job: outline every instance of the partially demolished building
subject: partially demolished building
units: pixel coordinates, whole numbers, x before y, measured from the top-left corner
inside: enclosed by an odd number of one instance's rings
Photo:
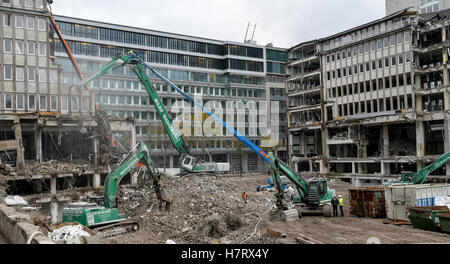
[[[450,22],[445,13],[421,15],[416,12],[401,11],[386,17],[326,38],[297,45],[289,50],[290,61],[287,66],[287,74],[289,155],[300,171],[318,171],[322,173],[355,178],[360,185],[372,181],[380,181],[384,177],[397,176],[403,171],[414,171],[423,167],[444,153],[450,151],[449,93],[450,85],[448,64],[449,48],[449,28]],[[435,172],[436,175],[450,175],[450,164]]]
[[[105,129],[130,130],[134,127],[131,122],[104,124],[103,121],[108,117],[96,115],[94,96],[92,92],[83,88],[62,83],[61,65],[55,63],[51,48],[54,40],[51,26],[48,20],[49,14],[45,11],[46,5],[44,0],[34,1],[1,1],[0,6],[1,25],[0,58],[1,75],[0,82],[0,150],[1,172],[13,186],[20,186],[19,181],[28,181],[22,186],[32,186],[38,192],[47,187],[56,193],[58,179],[84,175],[96,175],[86,181],[92,182],[93,178],[99,186],[100,174],[106,171],[97,166],[101,164],[100,150],[105,138],[98,135],[107,136]]]

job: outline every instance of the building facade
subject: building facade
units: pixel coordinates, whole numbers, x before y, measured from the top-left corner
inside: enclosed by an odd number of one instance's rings
[[[417,11],[422,14],[432,13],[444,10],[450,8],[450,0],[386,0],[386,15],[390,15],[397,12],[408,8],[412,11]]]
[[[304,115],[300,125],[296,126],[296,110],[305,107],[313,107],[305,101],[295,101],[288,111],[290,137],[289,152],[294,157],[304,157],[311,153],[322,151],[319,160],[324,166],[315,166],[323,173],[330,173],[334,175],[355,178],[358,184],[374,181],[380,182],[380,176],[388,178],[398,176],[404,170],[416,171],[446,152],[450,151],[449,134],[449,84],[447,64],[448,58],[447,47],[448,19],[427,21],[431,18],[412,12],[402,11],[364,25],[319,40],[306,58],[307,61],[316,61],[315,67],[305,74],[293,74],[288,80],[288,87],[295,87],[297,82],[317,70],[321,73],[321,92],[317,92],[315,111],[324,119],[313,119],[311,115]],[[305,62],[296,60],[295,52],[312,44],[305,43],[291,49],[289,67],[295,68],[296,63],[301,64]],[[296,130],[304,131],[314,124],[317,131],[321,120],[324,126],[320,139]],[[450,164],[434,173],[438,175],[450,175]],[[297,97],[296,91],[288,91],[288,99]],[[300,170],[308,170],[308,164],[304,163]],[[317,102],[323,102],[322,109]]]
[[[239,131],[259,146],[262,142],[260,127],[267,128],[267,102],[270,97],[266,79],[266,68],[270,70],[273,76],[283,77],[277,57],[268,64],[266,60],[267,52],[266,47],[248,43],[239,43],[209,39],[131,27],[62,16],[55,16],[59,26],[82,70],[87,76],[95,72],[104,64],[117,55],[126,53],[130,50],[136,51],[144,60],[186,92],[196,96],[202,96],[203,104],[214,111],[232,111],[231,115],[223,115],[224,121],[231,125],[235,124]],[[129,67],[121,67],[89,84],[95,93],[95,100],[100,107],[112,115],[135,119],[137,140],[146,142],[159,167],[178,167],[180,155],[172,147],[146,91]],[[230,162],[233,171],[255,172],[266,171],[265,162],[249,149],[245,148],[241,149],[239,142],[220,125],[218,133],[204,136],[194,133],[187,136],[183,128],[184,139],[191,147],[192,153],[207,160],[211,157],[214,162]],[[180,115],[180,109],[186,109],[195,112],[195,108],[191,105],[183,106],[184,98],[155,76],[149,73],[151,79],[167,110],[172,113],[175,122],[188,122],[190,118]],[[63,68],[63,83],[74,84],[78,81],[71,65],[60,43],[56,39],[54,48],[57,61]],[[280,86],[282,79],[272,79]]]

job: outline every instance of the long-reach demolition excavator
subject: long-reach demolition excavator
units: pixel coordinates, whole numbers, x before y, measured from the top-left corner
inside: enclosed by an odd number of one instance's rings
[[[197,163],[196,159],[189,155],[188,149],[164,107],[146,73],[145,68],[149,70],[199,108],[233,133],[235,137],[260,156],[270,167],[277,191],[276,195],[276,204],[277,208],[271,215],[273,220],[284,217],[297,218],[302,215],[321,214],[325,216],[331,216],[332,211],[330,202],[336,191],[328,189],[328,181],[324,178],[314,178],[307,180],[294,172],[284,163],[272,153],[267,154],[263,150],[218,117],[146,63],[131,50],[127,55],[119,55],[82,83],[84,85],[114,69],[125,65],[129,65],[146,88],[170,138],[174,146],[182,155],[182,169],[191,172],[216,172],[216,166],[212,163]],[[142,142],[128,154],[122,162],[117,165],[115,169],[108,174],[105,182],[104,197],[104,206],[99,206],[83,208],[64,208],[64,222],[77,221],[90,227],[100,226],[93,230],[112,230],[107,233],[113,235],[135,230],[139,227],[136,222],[126,222],[124,214],[119,214],[115,201],[117,189],[122,178],[134,167],[143,160],[154,182],[161,180],[161,174],[154,165],[147,147]],[[281,175],[285,175],[296,187],[297,193],[292,200],[297,205],[295,209],[289,208],[281,182]]]

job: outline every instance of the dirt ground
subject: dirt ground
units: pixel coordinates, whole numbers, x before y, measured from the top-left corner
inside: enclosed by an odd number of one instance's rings
[[[8,244],[6,240],[2,234],[0,232],[0,244]]]
[[[296,243],[295,238],[300,234],[327,244],[367,243],[369,238],[375,237],[382,243],[390,244],[427,243],[450,243],[450,235],[415,229],[411,226],[399,226],[387,224],[383,224],[383,219],[361,218],[349,216],[348,205],[349,188],[353,186],[344,182],[330,182],[330,188],[334,188],[338,194],[342,194],[345,201],[345,216],[335,218],[313,217],[304,217],[295,222],[269,221],[268,213],[271,209],[275,201],[273,192],[256,192],[257,186],[266,184],[267,175],[252,175],[244,177],[228,177],[224,176],[210,177],[167,178],[164,182],[167,191],[173,195],[174,202],[170,212],[159,211],[156,203],[149,211],[149,203],[144,206],[144,211],[135,212],[133,219],[141,221],[140,231],[105,240],[104,243],[136,244],[147,243],[164,243],[169,239],[177,243],[284,243]],[[267,235],[267,228],[286,234],[286,239],[278,240]],[[248,193],[249,199],[247,205],[242,201],[241,195],[244,191]],[[151,203],[156,202],[154,198]]]

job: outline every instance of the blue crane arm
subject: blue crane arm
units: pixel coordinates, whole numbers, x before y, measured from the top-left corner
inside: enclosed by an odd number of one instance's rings
[[[220,123],[225,127],[231,132],[233,133],[235,137],[255,152],[261,157],[263,158],[266,163],[270,164],[269,155],[259,147],[237,131],[237,130],[231,127],[208,109],[201,104],[196,101],[190,96],[182,90],[161,74],[155,70],[140,58],[133,54],[134,58],[138,60],[147,68],[154,74],[173,88],[187,99],[193,103],[203,111]]]

